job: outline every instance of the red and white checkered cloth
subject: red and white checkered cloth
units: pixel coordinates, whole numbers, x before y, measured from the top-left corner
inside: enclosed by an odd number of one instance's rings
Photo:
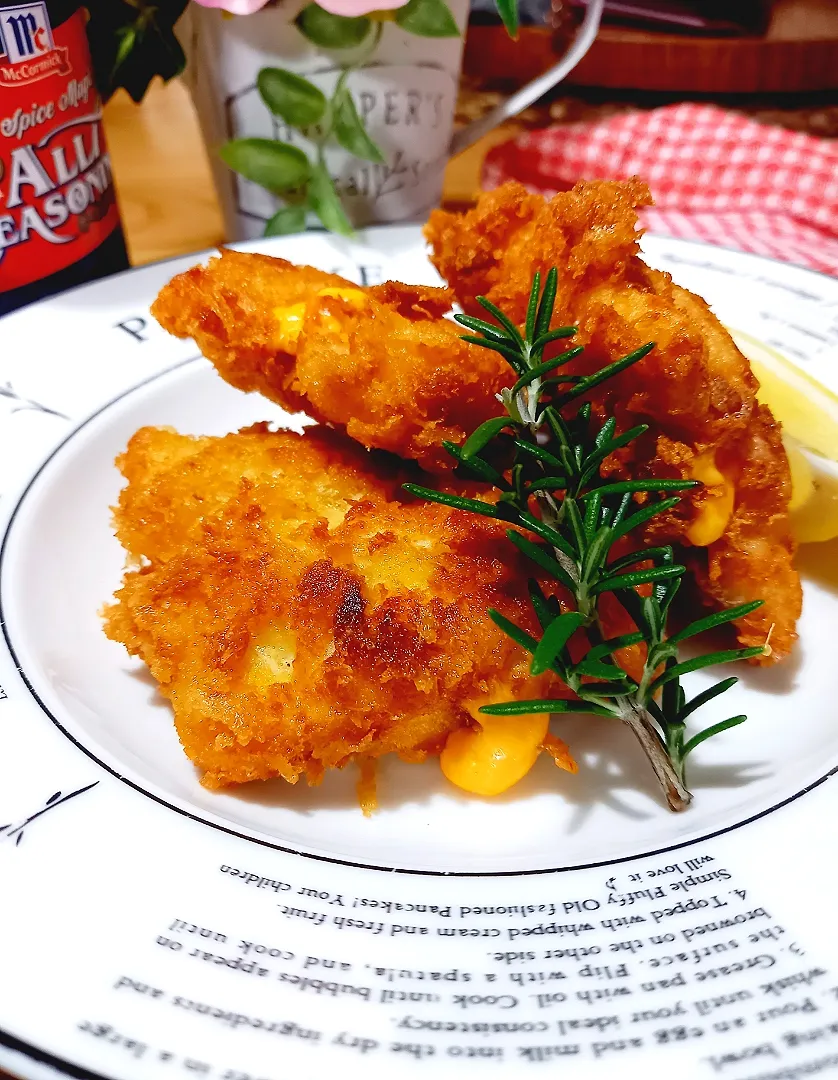
[[[584,178],[622,179],[636,174],[648,181],[656,206],[643,212],[643,224],[652,232],[713,243],[800,264],[838,277],[838,143],[756,122],[746,117],[711,106],[684,103],[648,111],[622,114],[601,122],[585,122],[525,133],[489,152],[484,168],[483,185],[490,189],[509,179],[519,180],[534,192],[553,194]]]

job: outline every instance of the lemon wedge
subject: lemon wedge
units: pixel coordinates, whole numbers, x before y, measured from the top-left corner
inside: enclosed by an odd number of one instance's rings
[[[789,459],[793,491],[790,507],[790,520],[795,537],[801,543],[821,542],[838,537],[838,396],[774,349],[743,332],[730,331],[734,341],[749,361],[760,384],[758,399],[769,407],[783,428],[783,438]]]

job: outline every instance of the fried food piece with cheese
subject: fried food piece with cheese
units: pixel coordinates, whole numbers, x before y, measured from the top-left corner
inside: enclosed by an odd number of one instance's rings
[[[573,342],[586,349],[568,370],[583,373],[595,370],[652,340],[657,344],[646,358],[594,390],[593,403],[599,417],[614,415],[621,431],[645,422],[650,432],[610,460],[607,467],[618,476],[697,478],[706,486],[686,496],[669,515],[653,520],[646,537],[652,542],[673,542],[683,546],[706,601],[715,607],[763,598],[765,605],[736,624],[742,645],[763,644],[770,631],[774,660],[789,653],[803,602],[788,517],[791,481],[778,423],[757,398],[758,384],[745,358],[703,300],[673,283],[669,274],[648,267],[639,256],[637,209],[651,203],[647,186],[637,179],[626,182],[583,182],[549,200],[528,193],[523,186],[511,183],[481,196],[476,207],[464,215],[433,211],[425,231],[432,248],[432,260],[467,312],[485,315],[476,298],[483,294],[519,324],[524,322],[533,275],[557,267],[558,291],[553,324],[579,327]]]
[[[460,327],[443,317],[452,305],[449,290],[390,282],[363,290],[343,278],[269,257],[225,250],[220,257],[179,275],[162,290],[151,311],[165,329],[179,337],[192,337],[227,382],[244,391],[257,391],[291,411],[304,411],[315,419],[341,428],[364,446],[396,452],[435,472],[451,469],[452,461],[441,444],[446,440],[461,444],[475,427],[498,410],[494,394],[503,386],[507,366],[498,355],[462,341]]]
[[[273,777],[317,783],[326,769],[395,753],[412,762],[440,753],[452,731],[479,733],[477,708],[491,701],[567,693],[557,679],[529,676],[528,656],[486,617],[492,606],[535,633],[526,585],[529,570],[493,520],[400,496],[403,473],[333,431],[312,427],[301,435],[259,426],[223,437],[188,437],[160,427],[139,430],[118,462],[127,482],[114,513],[116,533],[129,555],[129,570],[106,615],[106,633],[144,661],[174,710],[176,727],[185,750],[211,788]],[[573,772],[575,765],[559,741],[547,737],[547,719],[528,727],[514,718],[490,729],[494,746],[506,746],[509,784],[529,770],[542,746]],[[456,747],[447,755],[456,781],[469,772],[470,750]]]

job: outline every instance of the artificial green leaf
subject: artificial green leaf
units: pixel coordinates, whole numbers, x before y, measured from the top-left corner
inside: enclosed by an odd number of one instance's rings
[[[371,20],[366,17],[346,17],[330,13],[314,2],[304,7],[296,19],[296,24],[301,33],[311,42],[319,47],[329,49],[348,49],[356,47],[362,43],[367,36],[372,25]]]
[[[308,190],[309,205],[327,229],[344,236],[352,236],[354,233],[340,200],[331,177],[323,164],[318,162],[312,167]]]
[[[218,150],[219,156],[228,166],[246,178],[273,192],[281,194],[298,188],[308,180],[311,168],[308,158],[303,151],[289,144],[262,138],[246,138],[229,141]]]
[[[368,133],[356,107],[350,91],[343,85],[333,99],[334,133],[337,142],[345,149],[360,159],[381,164],[385,162],[384,154]]]
[[[273,215],[266,225],[264,234],[266,237],[286,235],[304,231],[306,224],[306,210],[303,205],[283,207]]]
[[[257,85],[260,96],[272,113],[296,128],[306,128],[319,122],[326,112],[327,100],[322,91],[315,85],[301,76],[289,71],[278,68],[267,67],[260,70],[257,77]]]
[[[452,37],[459,36],[460,32],[455,20],[445,0],[409,0],[406,4],[395,11],[394,15],[396,24],[407,32],[424,37]]]

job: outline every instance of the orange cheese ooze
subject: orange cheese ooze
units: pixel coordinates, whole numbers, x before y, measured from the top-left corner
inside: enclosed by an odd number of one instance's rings
[[[440,757],[440,763],[443,773],[449,781],[464,790],[478,795],[493,796],[504,792],[524,777],[534,765],[548,733],[549,717],[545,715],[502,717],[480,715],[477,727],[458,729],[449,736]]]
[[[693,466],[692,473],[694,478],[713,490],[707,492],[705,500],[695,519],[688,528],[686,534],[691,543],[700,547],[707,546],[719,539],[724,533],[734,509],[735,493],[734,485],[716,466],[713,451],[698,454]]]
[[[277,328],[274,334],[274,342],[276,347],[290,353],[294,354],[296,350],[306,313],[306,303],[299,302],[294,304],[273,308],[273,314],[277,324]]]

